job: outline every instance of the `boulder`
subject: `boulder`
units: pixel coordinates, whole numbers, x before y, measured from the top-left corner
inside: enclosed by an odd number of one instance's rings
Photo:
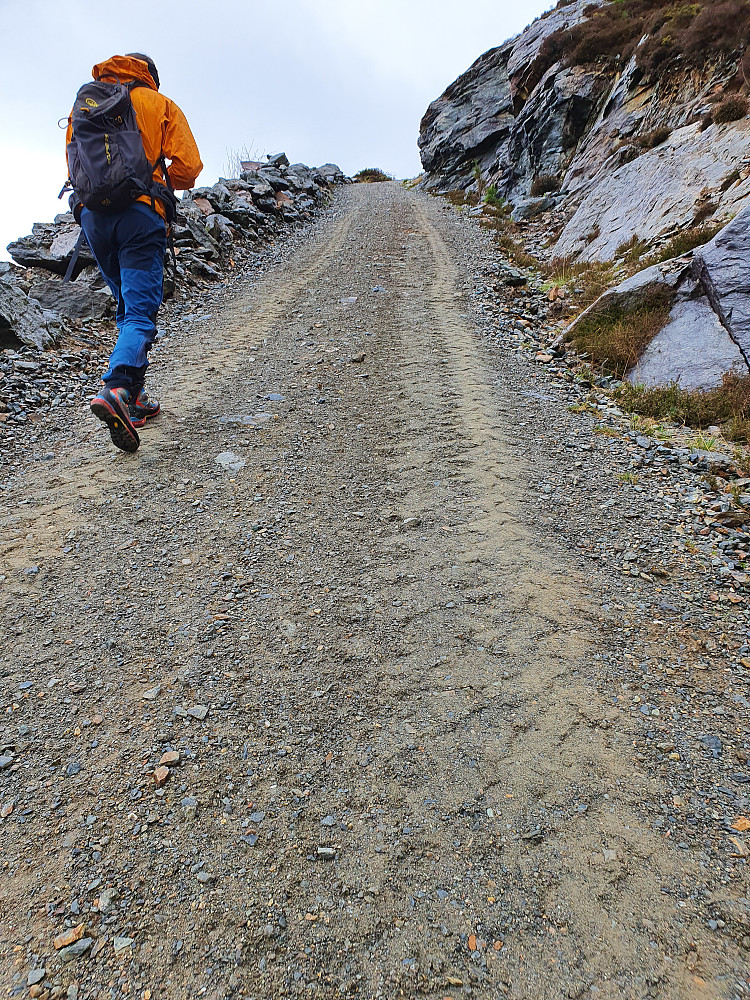
[[[627,312],[636,311],[657,293],[663,292],[671,298],[671,309],[666,324],[651,342],[628,376],[629,381],[649,387],[672,384],[691,390],[705,390],[719,385],[725,372],[734,371],[747,376],[750,371],[750,209],[746,209],[707,244],[690,255],[647,268],[606,292],[574,320],[558,339],[557,344],[571,337],[577,325],[586,317],[616,305]]]
[[[0,333],[4,330],[9,330],[27,346],[40,350],[46,349],[54,345],[59,339],[63,331],[63,327],[58,317],[42,308],[34,299],[30,299],[14,280],[14,270],[10,264],[3,261],[0,265]]]
[[[53,223],[45,224],[35,223],[32,228],[32,234],[9,244],[7,248],[10,255],[16,263],[26,267],[40,267],[58,274],[64,275],[81,231],[70,213],[56,216]],[[94,259],[85,241],[82,246],[74,276],[78,274],[84,267],[95,265]]]
[[[28,291],[29,298],[35,300],[41,308],[68,319],[101,319],[114,312],[114,298],[109,290],[99,278],[98,272],[87,274],[83,272],[77,280],[65,283],[59,278],[35,278]]]
[[[341,170],[336,164],[327,163],[312,170],[313,175],[318,181],[322,180],[324,184],[329,185],[347,183],[347,178]]]
[[[674,304],[667,324],[651,343],[628,376],[630,382],[651,387],[676,383],[681,389],[706,390],[720,385],[724,374],[731,370],[747,375],[748,368],[739,349],[722,324],[704,295],[696,299],[680,298]]]
[[[213,214],[205,219],[205,227],[209,236],[219,244],[234,242],[234,232],[231,221],[223,215],[217,214]]]
[[[528,198],[522,198],[515,201],[512,213],[512,220],[516,222],[531,220],[545,211],[552,209],[556,203],[556,199],[549,196],[544,197]]]
[[[741,351],[746,361],[750,361],[750,205],[744,209],[709,243],[695,251],[693,255],[693,274],[700,282],[713,309]]]

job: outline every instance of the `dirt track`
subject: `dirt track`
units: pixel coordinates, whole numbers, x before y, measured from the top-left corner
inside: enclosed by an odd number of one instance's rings
[[[640,807],[662,787],[637,758],[629,718],[594,679],[593,654],[613,641],[602,625],[592,584],[570,552],[541,531],[526,498],[534,461],[528,428],[516,426],[519,363],[489,352],[478,333],[463,287],[471,253],[454,218],[433,201],[390,184],[346,189],[302,249],[252,287],[239,287],[217,320],[206,321],[153,367],[166,407],[134,457],[115,454],[105,433],[82,421],[76,444],[31,467],[0,516],[0,576],[4,575],[3,746],[15,762],[2,772],[3,804],[14,804],[2,827],[0,984],[25,996],[28,970],[46,966],[49,988],[79,984],[78,998],[327,997],[704,998],[743,996],[741,952],[708,930],[692,889],[710,889],[711,877],[695,851],[679,849],[650,825]],[[87,955],[61,967],[51,943],[69,922],[94,939]],[[151,773],[170,747],[183,755],[158,793]],[[245,465],[222,469],[215,456],[229,451]],[[96,902],[109,887],[118,893],[99,914]],[[209,709],[204,721],[183,712],[197,705]],[[113,938],[133,939],[115,954]]]

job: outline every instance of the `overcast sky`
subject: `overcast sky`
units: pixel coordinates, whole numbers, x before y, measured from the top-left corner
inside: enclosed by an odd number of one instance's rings
[[[367,166],[378,166],[400,177],[413,177],[421,170],[416,143],[420,119],[428,104],[484,51],[505,41],[553,4],[544,0],[470,0],[461,4],[453,0],[288,0],[283,4],[245,0],[202,2],[195,0],[128,0],[93,5],[76,0],[0,0],[0,62],[3,80],[0,101],[0,258],[7,259],[5,244],[29,231],[33,221],[49,221],[62,208],[56,197],[66,177],[64,135],[56,123],[67,116],[78,87],[89,78],[91,66],[117,53],[142,50],[155,58],[164,92],[184,110],[195,134],[205,166],[197,184],[211,184],[226,171],[229,152],[245,148],[258,155],[283,150],[294,160],[314,166],[333,161],[349,174]]]

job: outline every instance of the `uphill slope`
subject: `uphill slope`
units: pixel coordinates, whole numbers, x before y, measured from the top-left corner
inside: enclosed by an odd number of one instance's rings
[[[599,613],[596,585],[530,502],[527,484],[543,459],[532,439],[557,433],[553,416],[519,407],[519,392],[534,388],[519,359],[489,351],[465,293],[466,275],[483,251],[458,220],[424,195],[387,184],[346,188],[304,246],[256,282],[239,283],[219,315],[187,332],[155,374],[166,390],[164,415],[146,430],[137,456],[114,454],[105,433],[82,419],[72,444],[57,447],[54,462],[30,463],[8,491],[0,519],[3,731],[0,980],[8,995],[25,995],[28,973],[43,968],[51,995],[100,998],[495,997],[715,998],[742,995],[742,962],[735,942],[708,931],[702,907],[713,880],[696,849],[679,848],[650,822],[644,803],[669,794],[665,781],[636,755],[632,725],[593,657],[618,641]],[[81,958],[51,944],[66,928],[79,927]]]

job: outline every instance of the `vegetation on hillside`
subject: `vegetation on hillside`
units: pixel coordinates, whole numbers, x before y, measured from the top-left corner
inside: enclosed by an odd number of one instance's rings
[[[621,66],[635,54],[637,65],[647,77],[660,76],[679,65],[699,69],[712,61],[739,59],[737,81],[740,86],[750,75],[750,52],[746,51],[750,28],[750,0],[703,0],[696,2],[653,0],[611,0],[601,5],[591,5],[587,10],[587,19],[576,27],[556,31],[543,43],[535,68],[533,83],[537,82],[550,67],[560,60],[570,65],[586,65],[600,62],[609,63],[615,68]],[[561,0],[560,6],[566,6],[573,0]]]
[[[354,181],[360,183],[372,183],[385,182],[393,180],[393,176],[378,168],[364,168],[354,175]]]

